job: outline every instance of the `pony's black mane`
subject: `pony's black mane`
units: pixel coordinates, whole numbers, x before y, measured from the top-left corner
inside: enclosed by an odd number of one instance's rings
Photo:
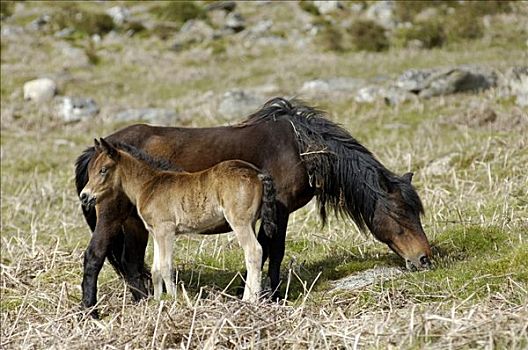
[[[405,207],[418,215],[423,213],[423,206],[413,186],[407,181],[396,175],[383,166],[372,153],[351,136],[345,129],[328,119],[323,111],[310,107],[298,100],[288,100],[281,98],[274,98],[266,103],[262,108],[248,117],[240,126],[250,125],[287,118],[290,122],[297,137],[297,141],[301,158],[305,164],[311,185],[315,188],[321,217],[324,224],[327,216],[326,205],[330,206],[338,216],[350,216],[362,230],[365,226],[372,229],[374,211],[379,202],[391,214],[400,215],[405,213],[394,212],[394,207],[389,200],[388,192],[395,189],[400,191]]]
[[[182,168],[172,163],[165,159],[155,158],[151,156],[145,152],[129,144],[120,142],[111,142],[116,148],[126,152],[135,158],[146,163],[151,167],[158,170],[167,171],[182,172],[183,170]]]

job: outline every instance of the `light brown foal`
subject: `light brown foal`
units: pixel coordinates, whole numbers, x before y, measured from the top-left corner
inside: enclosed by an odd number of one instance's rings
[[[226,222],[230,225],[244,251],[247,274],[246,285],[242,300],[257,301],[261,288],[261,271],[262,249],[256,238],[254,227],[258,218],[262,216],[262,225],[268,225],[271,235],[275,227],[275,190],[271,177],[262,173],[252,164],[239,160],[224,161],[206,170],[194,173],[160,170],[151,165],[155,162],[146,154],[128,145],[113,145],[102,139],[94,141],[97,153],[89,167],[89,181],[81,192],[82,201],[96,206],[99,201],[117,191],[123,192],[137,208],[139,215],[153,238],[154,246],[154,258],[152,268],[152,276],[155,299],[160,298],[164,281],[168,294],[175,295],[176,287],[172,278],[172,249],[175,235],[187,233],[207,234],[214,233],[216,228],[224,226]]]

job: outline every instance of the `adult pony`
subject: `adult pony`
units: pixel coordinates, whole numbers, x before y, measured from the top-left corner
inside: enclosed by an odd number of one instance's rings
[[[326,118],[324,113],[295,100],[291,101],[281,98],[274,98],[238,125],[207,128],[158,127],[139,124],[124,128],[107,137],[106,141],[127,143],[153,156],[166,159],[191,172],[204,170],[224,160],[239,159],[252,163],[273,177],[277,192],[277,232],[272,238],[268,237],[262,227],[257,236],[263,250],[263,262],[269,257],[268,275],[276,298],[280,281],[280,266],[284,255],[285,237],[289,213],[305,205],[315,196],[323,223],[327,215],[327,206],[340,217],[349,217],[362,229],[368,228],[373,235],[404,259],[408,268],[429,268],[431,249],[420,222],[423,207],[418,195],[411,184],[412,174],[408,173],[400,177],[385,168],[373,155],[344,129]],[[116,270],[128,282],[135,300],[147,295],[146,283],[149,279],[143,263],[148,234],[134,207],[124,194],[116,193],[98,204],[97,209],[83,208],[84,215],[93,233],[84,256],[83,294],[82,302],[85,307],[96,305],[97,277],[106,257]],[[89,180],[87,169],[97,153],[92,147],[85,150],[76,160],[76,187],[79,194]],[[230,231],[230,226],[218,227],[216,232]]]
[[[97,202],[115,191],[123,192],[136,208],[141,219],[153,237],[154,245],[154,257],[152,267],[152,278],[154,286],[154,298],[160,299],[164,282],[168,294],[175,296],[176,288],[173,280],[172,259],[173,242],[176,235],[188,233],[206,233],[215,228],[229,223],[244,251],[247,273],[247,281],[242,300],[255,301],[260,297],[262,250],[254,231],[255,224],[260,215],[267,234],[272,237],[275,230],[275,190],[272,178],[249,163],[239,160],[224,161],[206,170],[193,173],[181,171],[168,171],[157,168],[148,155],[128,145],[122,144],[112,145],[101,139],[95,142],[95,148],[98,154],[89,167],[89,181],[79,196],[85,207],[96,206]]]

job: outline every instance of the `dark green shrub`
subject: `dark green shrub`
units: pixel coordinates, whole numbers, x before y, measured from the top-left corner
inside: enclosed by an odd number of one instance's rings
[[[89,35],[98,34],[104,34],[109,32],[115,28],[112,18],[107,14],[95,12],[89,12],[78,8],[75,6],[69,5],[62,7],[52,15],[51,23],[54,30],[58,30],[66,28],[71,28],[80,33]]]
[[[204,9],[196,3],[191,1],[171,1],[158,6],[153,7],[150,11],[157,17],[162,20],[175,22],[181,25],[182,24],[191,19],[202,19],[206,18],[206,14]]]
[[[356,50],[373,51],[382,51],[389,48],[389,42],[385,34],[385,29],[373,21],[369,20],[359,20],[352,23],[352,24],[347,30],[351,37],[353,45]]]
[[[321,46],[324,50],[335,51],[344,51],[343,40],[343,34],[329,22],[323,21],[319,23],[320,30],[316,38],[316,43]]]
[[[11,1],[1,1],[0,4],[0,18],[3,19],[12,15],[13,11],[13,2]]]
[[[395,31],[393,39],[396,46],[407,46],[411,42],[417,40],[421,42],[424,48],[429,48],[440,47],[444,45],[447,38],[443,27],[439,22],[434,21],[430,22],[419,23],[409,28],[400,28]]]
[[[444,10],[448,7],[453,7],[458,5],[458,1],[454,0],[433,0],[425,1],[422,0],[418,1],[394,1],[394,15],[399,21],[408,22],[413,22],[416,15],[426,9],[431,7],[438,8]]]
[[[306,12],[319,17],[320,13],[318,9],[313,3],[312,1],[302,0],[299,3],[300,8]]]

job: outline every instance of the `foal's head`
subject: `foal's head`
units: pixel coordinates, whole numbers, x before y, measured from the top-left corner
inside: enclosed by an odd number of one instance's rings
[[[371,229],[376,238],[385,243],[396,253],[406,261],[406,265],[408,269],[422,269],[431,267],[431,247],[421,225],[420,216],[423,212],[423,208],[417,193],[411,184],[412,177],[413,173],[408,173],[400,177],[387,178],[385,177],[380,177],[380,184],[386,195],[381,199],[377,201],[374,212]]]
[[[119,187],[119,179],[116,175],[116,170],[120,156],[120,152],[113,146],[101,138],[100,141],[94,140],[95,145],[96,155],[92,160],[88,169],[88,174],[89,180],[80,194],[80,198],[83,205],[88,208],[95,206],[95,204],[103,199],[113,191]]]

